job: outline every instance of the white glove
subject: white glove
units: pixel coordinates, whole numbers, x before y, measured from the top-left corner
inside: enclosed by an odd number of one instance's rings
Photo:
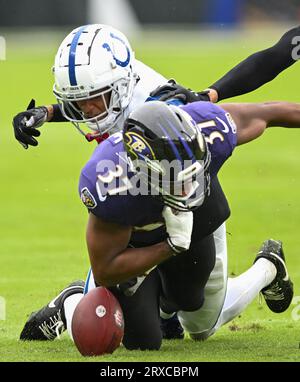
[[[187,212],[183,212],[175,211],[175,214],[170,207],[165,207],[162,214],[166,224],[166,230],[168,234],[167,242],[171,248],[176,254],[180,253],[189,249],[191,240],[193,225],[193,214],[191,211]]]

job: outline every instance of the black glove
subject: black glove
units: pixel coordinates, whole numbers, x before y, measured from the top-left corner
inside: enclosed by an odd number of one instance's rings
[[[48,111],[45,106],[35,107],[35,101],[36,100],[32,99],[29,104],[26,111],[20,113],[16,115],[13,119],[13,124],[15,137],[25,149],[28,149],[28,145],[37,146],[38,144],[37,140],[32,137],[36,137],[40,136],[40,132],[36,128],[40,127],[47,119],[47,115]]]
[[[151,92],[150,95],[152,97],[158,97],[158,101],[167,101],[171,99],[177,99],[181,100],[185,104],[198,101],[210,101],[208,94],[210,90],[199,92],[197,93],[190,89],[177,84],[175,80],[170,79],[166,85],[160,86]]]

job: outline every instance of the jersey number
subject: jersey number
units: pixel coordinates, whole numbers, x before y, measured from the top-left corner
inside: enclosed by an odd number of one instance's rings
[[[132,184],[127,176],[122,176],[123,174],[123,169],[120,165],[116,165],[116,167],[115,171],[111,170],[105,176],[101,175],[98,175],[98,179],[103,183],[109,184],[108,185],[107,189],[107,193],[110,195],[114,195],[119,194],[132,188]],[[113,187],[115,183],[116,185],[117,179],[119,179],[119,184],[123,184],[117,187]],[[100,187],[97,187],[98,195]],[[101,194],[101,195],[103,199],[103,195]]]
[[[215,139],[220,139],[222,143],[224,140],[224,136],[218,131],[213,131],[207,136],[205,135],[204,137],[207,143],[213,145]],[[200,133],[202,128],[215,128],[216,126],[216,124],[214,120],[211,120],[200,123],[198,123],[197,125],[198,129],[199,127]]]

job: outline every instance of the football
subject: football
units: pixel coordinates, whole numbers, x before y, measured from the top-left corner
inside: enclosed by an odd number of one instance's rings
[[[84,356],[96,356],[108,353],[113,353],[115,349],[119,347],[124,334],[124,322],[123,313],[119,303],[112,293],[107,289],[103,287],[97,287],[86,294],[81,300],[75,309],[72,321],[72,333],[75,344],[80,353]]]

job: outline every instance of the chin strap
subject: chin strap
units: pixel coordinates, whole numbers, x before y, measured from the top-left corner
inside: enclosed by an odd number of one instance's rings
[[[88,142],[90,142],[94,140],[96,140],[98,144],[99,144],[105,140],[109,137],[109,133],[105,133],[102,135],[90,133],[86,133],[88,134],[85,134],[85,138],[86,138]]]

